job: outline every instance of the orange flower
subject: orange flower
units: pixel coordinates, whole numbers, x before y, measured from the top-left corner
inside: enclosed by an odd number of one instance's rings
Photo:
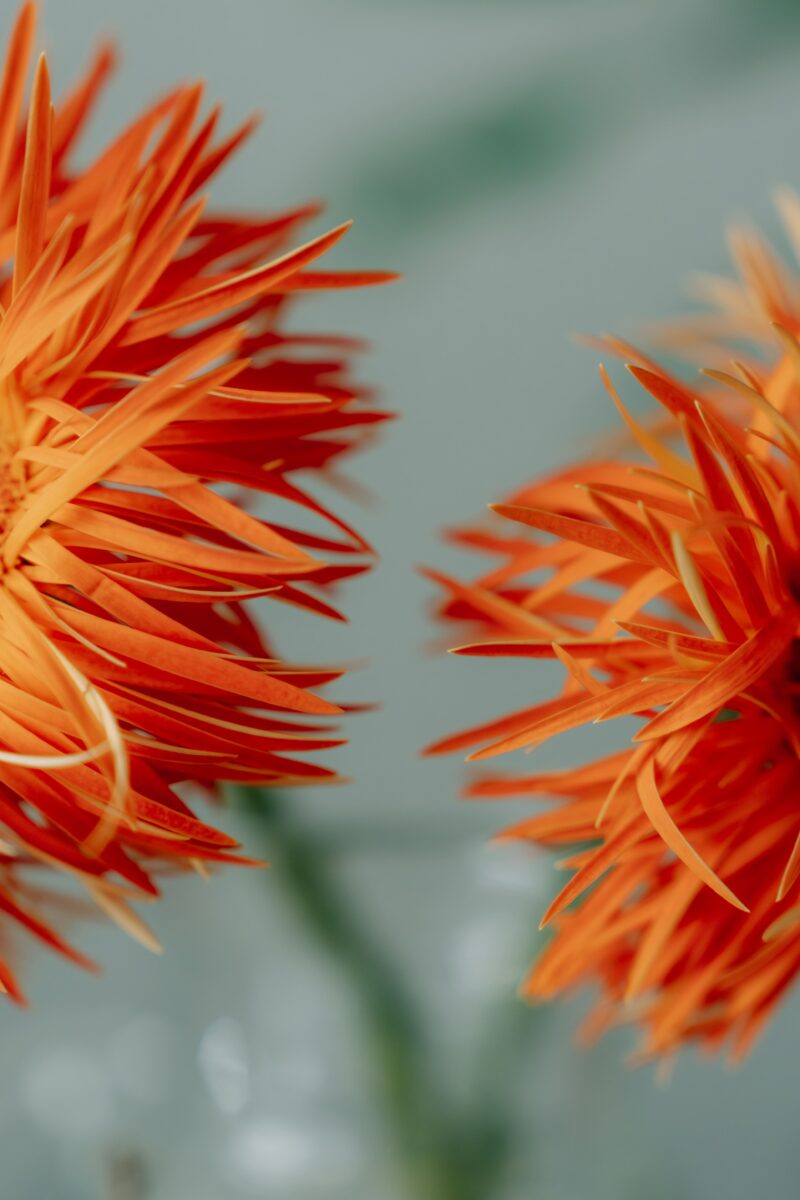
[[[328,615],[338,615],[315,590],[362,569],[368,548],[360,537],[297,485],[296,472],[324,469],[365,437],[383,415],[363,407],[344,373],[346,340],[284,333],[283,314],[294,292],[377,282],[387,276],[306,270],[341,237],[344,227],[274,258],[313,207],[260,218],[207,213],[201,191],[250,131],[252,122],[216,143],[217,109],[197,126],[202,87],[181,86],[137,120],[88,169],[74,173],[69,154],[112,62],[104,48],[83,83],[54,111],[45,59],[38,61],[26,122],[21,100],[34,33],[35,9],[28,3],[16,21],[0,86],[0,258],[10,264],[0,283],[0,388],[4,417],[0,430],[0,629],[0,911],[60,951],[80,960],[36,910],[43,891],[30,882],[32,866],[54,866],[79,880],[102,908],[147,945],[154,940],[128,901],[157,895],[154,871],[238,860],[233,839],[194,818],[181,791],[185,780],[211,786],[222,780],[276,784],[330,780],[334,773],[297,755],[337,745],[328,725],[308,725],[306,717],[341,711],[309,690],[338,676],[337,669],[289,666],[279,659],[242,606],[251,597],[266,595]],[[236,504],[235,493],[264,495],[279,504],[288,524],[268,524]],[[332,522],[333,535],[296,528],[292,510]],[[3,953],[0,986],[18,998],[20,992]]]
[[[526,996],[544,998],[591,980],[601,995],[588,1026],[590,1033],[632,1018],[643,1026],[642,1055],[666,1055],[688,1042],[744,1053],[800,969],[800,558],[800,347],[793,333],[778,329],[776,365],[763,374],[737,363],[733,375],[714,370],[700,389],[687,386],[651,366],[630,366],[633,376],[660,405],[682,444],[677,448],[632,417],[601,367],[602,378],[646,462],[632,454],[582,463],[522,490],[494,510],[505,520],[456,532],[455,542],[494,556],[495,565],[470,585],[431,573],[449,594],[444,615],[468,623],[480,639],[455,650],[459,655],[560,660],[567,682],[556,697],[436,743],[433,753],[477,747],[469,758],[482,761],[517,749],[532,749],[555,736],[589,723],[634,717],[640,722],[630,741],[627,721],[616,754],[562,772],[481,778],[469,788],[470,795],[556,797],[557,806],[516,825],[501,836],[566,848],[570,879],[543,916],[556,930],[524,986]]]
[[[781,261],[773,248],[758,231],[748,227],[734,226],[728,233],[729,250],[735,270],[735,277],[704,275],[696,276],[691,292],[704,305],[705,311],[658,324],[653,331],[659,343],[678,349],[685,357],[698,358],[707,365],[709,354],[716,356],[730,343],[746,343],[772,361],[775,349],[774,325],[796,330],[800,324],[800,278],[796,269]],[[784,187],[777,193],[776,202],[783,227],[796,256],[800,260],[800,197]]]

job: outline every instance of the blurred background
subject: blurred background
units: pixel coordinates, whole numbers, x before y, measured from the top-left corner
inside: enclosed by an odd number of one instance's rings
[[[381,700],[380,712],[352,719],[339,768],[354,778],[349,787],[236,802],[220,820],[273,863],[272,870],[174,882],[152,921],[167,953],[159,960],[100,923],[72,932],[84,949],[107,965],[100,980],[32,951],[25,974],[32,1010],[2,1009],[0,1127],[4,1195],[22,1200],[640,1200],[795,1196],[800,1160],[796,1129],[798,997],[787,1004],[743,1069],[684,1057],[667,1086],[624,1065],[632,1035],[622,1031],[587,1053],[572,1042],[586,998],[555,1009],[526,1009],[514,993],[536,948],[537,916],[560,882],[548,858],[488,841],[518,808],[458,800],[465,769],[457,759],[421,761],[418,748],[449,730],[535,700],[546,689],[531,663],[475,663],[430,653],[432,592],[414,565],[465,568],[438,532],[582,448],[611,422],[592,354],[570,341],[573,330],[634,332],[643,321],[680,311],[687,275],[725,267],[724,225],[746,213],[773,233],[772,187],[799,183],[800,7],[792,0],[490,0],[49,0],[42,35],[60,89],[76,76],[101,32],[117,38],[124,60],[84,146],[87,156],[176,78],[204,77],[232,125],[256,108],[269,119],[217,182],[217,205],[273,209],[323,195],[331,224],[353,216],[357,224],[336,254],[339,265],[397,268],[407,279],[391,288],[306,302],[301,324],[366,335],[374,345],[358,370],[402,417],[351,473],[374,497],[363,510],[339,502],[382,553],[378,569],[345,589],[346,628],[271,607],[277,640],[305,661],[369,658],[370,666],[344,680],[339,697]],[[543,766],[563,765],[577,749],[566,739],[539,752]],[[2,3],[5,29],[16,6]]]

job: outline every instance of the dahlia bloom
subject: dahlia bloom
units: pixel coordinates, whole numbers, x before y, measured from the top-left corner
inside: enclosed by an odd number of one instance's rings
[[[21,997],[6,951],[15,925],[82,962],[46,919],[48,892],[37,883],[36,868],[55,868],[78,881],[101,908],[146,945],[157,944],[129,901],[156,897],[159,872],[239,861],[234,840],[193,816],[182,790],[187,780],[212,789],[221,780],[278,784],[332,780],[334,772],[301,756],[339,743],[329,726],[307,721],[342,711],[310,690],[337,677],[338,669],[285,664],[246,611],[246,600],[265,595],[329,616],[338,615],[319,590],[363,568],[370,555],[363,540],[294,481],[299,471],[324,472],[383,419],[346,379],[346,340],[283,332],[283,315],[294,292],[378,282],[386,276],[307,269],[344,233],[344,226],[288,252],[283,247],[316,209],[247,217],[207,212],[202,190],[250,131],[253,122],[217,141],[218,108],[199,121],[202,87],[182,85],[142,115],[84,171],[70,168],[71,151],[113,62],[104,47],[82,83],[54,109],[45,58],[38,60],[26,115],[22,98],[34,34],[35,9],[27,3],[13,29],[0,87],[0,390],[4,409],[0,471],[0,909],[7,919],[0,949],[0,988]],[[237,501],[260,494],[279,506],[286,524],[266,523]]]
[[[749,338],[769,357],[708,371],[697,386],[688,386],[640,356],[628,369],[661,410],[661,419],[643,424],[625,407],[603,367],[600,374],[631,438],[629,451],[579,463],[521,490],[495,508],[497,518],[453,533],[454,542],[493,557],[492,567],[468,584],[431,572],[447,593],[443,615],[467,624],[474,639],[455,654],[559,660],[567,673],[563,688],[552,698],[432,745],[430,753],[470,749],[473,762],[535,746],[586,724],[629,718],[620,731],[616,753],[564,771],[479,777],[467,790],[471,796],[548,798],[557,802],[500,835],[565,850],[569,879],[542,918],[555,931],[522,988],[530,998],[548,998],[577,985],[594,983],[600,996],[585,1029],[592,1035],[625,1020],[640,1023],[642,1057],[666,1056],[690,1042],[712,1051],[725,1044],[734,1057],[745,1053],[800,970],[800,423],[800,310],[797,283],[751,240],[750,285],[726,292],[732,306],[698,336]],[[703,342],[717,366],[723,353],[718,343]]]

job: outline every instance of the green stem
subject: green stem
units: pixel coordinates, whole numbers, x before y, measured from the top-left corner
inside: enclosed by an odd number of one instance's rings
[[[475,1129],[474,1122],[454,1117],[446,1097],[431,1078],[431,1056],[416,1002],[408,992],[402,976],[380,946],[342,898],[323,862],[315,842],[292,818],[289,806],[270,792],[241,789],[237,794],[239,805],[263,833],[270,858],[298,912],[348,980],[362,1010],[369,1049],[368,1058],[378,1086],[389,1131],[415,1200],[488,1200],[506,1149],[504,1140],[495,1127]]]
[[[106,1200],[144,1200],[147,1190],[146,1169],[143,1157],[134,1150],[115,1150],[109,1156],[105,1164],[103,1193]]]

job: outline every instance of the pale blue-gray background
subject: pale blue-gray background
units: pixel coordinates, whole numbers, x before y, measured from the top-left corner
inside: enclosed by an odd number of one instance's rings
[[[746,212],[772,230],[770,191],[779,182],[799,183],[800,21],[793,3],[697,0],[546,3],[500,0],[49,0],[42,36],[59,87],[74,78],[100,30],[118,38],[124,61],[88,139],[95,149],[150,98],[181,78],[204,77],[232,123],[257,108],[269,119],[215,187],[219,204],[276,207],[324,195],[332,222],[356,218],[339,263],[399,269],[407,279],[395,288],[316,301],[307,308],[316,325],[367,334],[375,343],[361,370],[402,418],[353,472],[378,498],[357,520],[382,553],[379,569],[346,589],[347,628],[269,610],[298,657],[372,660],[338,694],[382,700],[381,712],[354,720],[339,766],[355,779],[347,789],[292,795],[298,822],[321,844],[327,868],[424,1010],[436,1071],[465,1103],[481,1103],[473,1053],[522,975],[534,941],[535,916],[558,881],[548,861],[485,843],[512,810],[458,802],[461,763],[419,760],[418,748],[436,735],[542,692],[533,671],[423,655],[431,593],[414,564],[462,565],[436,533],[571,453],[611,419],[595,375],[594,356],[569,341],[572,330],[630,330],[643,320],[680,309],[685,275],[724,264],[724,223]],[[168,952],[159,960],[100,925],[73,932],[108,967],[100,981],[32,951],[26,968],[32,1011],[0,1010],[0,1149],[3,1195],[22,1200],[228,1200],[257,1196],[277,1200],[417,1200],[389,1148],[348,978],[318,948],[276,872],[174,883],[153,922]],[[496,1200],[652,1200],[665,1197],[790,1200],[798,1176],[796,1000],[788,1003],[746,1067],[733,1074],[716,1062],[682,1061],[669,1088],[623,1066],[626,1034],[585,1055],[571,1046],[577,1007],[531,1014],[503,1078],[511,1150]],[[542,762],[563,763],[576,749],[573,741],[542,751]]]

